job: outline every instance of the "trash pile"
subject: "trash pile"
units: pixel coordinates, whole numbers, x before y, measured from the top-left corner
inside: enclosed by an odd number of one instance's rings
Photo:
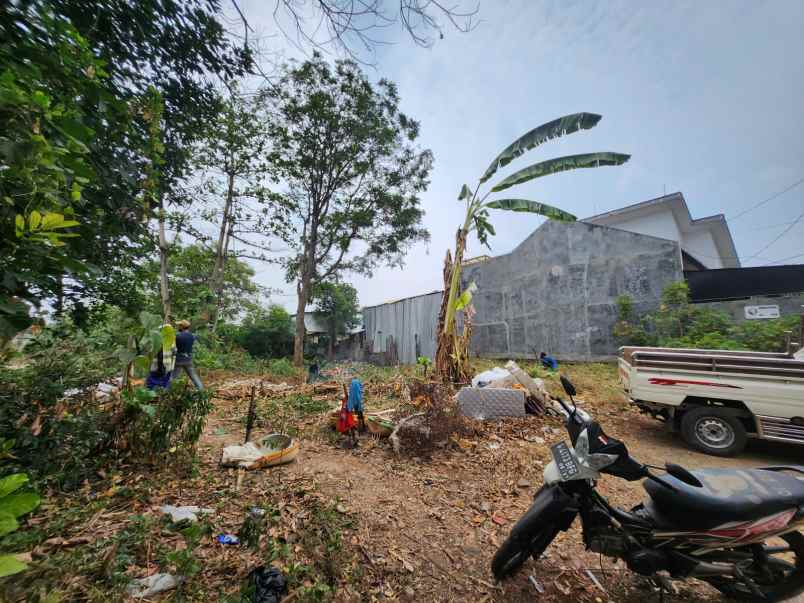
[[[533,379],[512,360],[503,367],[497,367],[481,373],[473,378],[471,387],[465,387],[460,390],[457,397],[459,408],[464,415],[480,420],[494,419],[504,417],[520,417],[529,414],[542,415],[551,405],[549,396],[542,379]]]

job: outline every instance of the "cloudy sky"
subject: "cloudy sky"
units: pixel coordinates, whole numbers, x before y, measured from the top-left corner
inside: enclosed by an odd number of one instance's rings
[[[725,213],[743,265],[804,262],[804,14],[804,3],[799,0],[693,2],[481,0],[477,27],[465,35],[444,26],[444,37],[430,49],[418,47],[396,28],[378,34],[395,43],[378,48],[370,78],[386,77],[398,83],[403,111],[421,122],[421,145],[434,151],[432,183],[422,198],[432,242],[411,248],[405,269],[380,269],[370,278],[348,276],[364,306],[439,289],[442,259],[462,218],[462,205],[455,201],[462,182],[473,185],[493,157],[519,135],[537,125],[565,114],[586,111],[604,115],[598,127],[541,146],[505,168],[504,174],[549,157],[582,152],[617,151],[633,155],[625,166],[566,172],[518,186],[515,195],[553,204],[584,217],[681,190],[694,218]],[[498,235],[492,239],[492,255],[509,252],[542,222],[540,217],[496,212],[492,220]],[[271,1],[252,0],[239,3],[251,23],[262,34],[276,33]],[[293,291],[274,267],[257,266],[259,282],[286,291],[272,299],[295,311]],[[279,35],[265,42],[292,56],[300,54]],[[468,256],[488,253],[475,241],[470,241]],[[757,209],[738,215],[785,190]]]

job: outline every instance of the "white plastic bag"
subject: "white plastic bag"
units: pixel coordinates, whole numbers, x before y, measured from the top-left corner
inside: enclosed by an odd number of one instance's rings
[[[495,367],[494,368],[477,374],[471,381],[472,387],[485,387],[490,383],[511,377],[511,373],[503,367]]]

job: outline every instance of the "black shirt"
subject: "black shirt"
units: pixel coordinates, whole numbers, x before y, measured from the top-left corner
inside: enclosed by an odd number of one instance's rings
[[[176,336],[176,344],[177,354],[176,358],[177,362],[187,362],[192,360],[192,350],[194,342],[197,338],[194,334],[186,330],[184,331],[180,331]]]

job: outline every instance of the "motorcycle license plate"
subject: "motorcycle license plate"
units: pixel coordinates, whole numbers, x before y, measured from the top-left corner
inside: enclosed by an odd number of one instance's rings
[[[566,443],[563,441],[551,446],[551,452],[562,480],[566,481],[570,480],[579,473],[579,469],[572,454],[572,452]]]

